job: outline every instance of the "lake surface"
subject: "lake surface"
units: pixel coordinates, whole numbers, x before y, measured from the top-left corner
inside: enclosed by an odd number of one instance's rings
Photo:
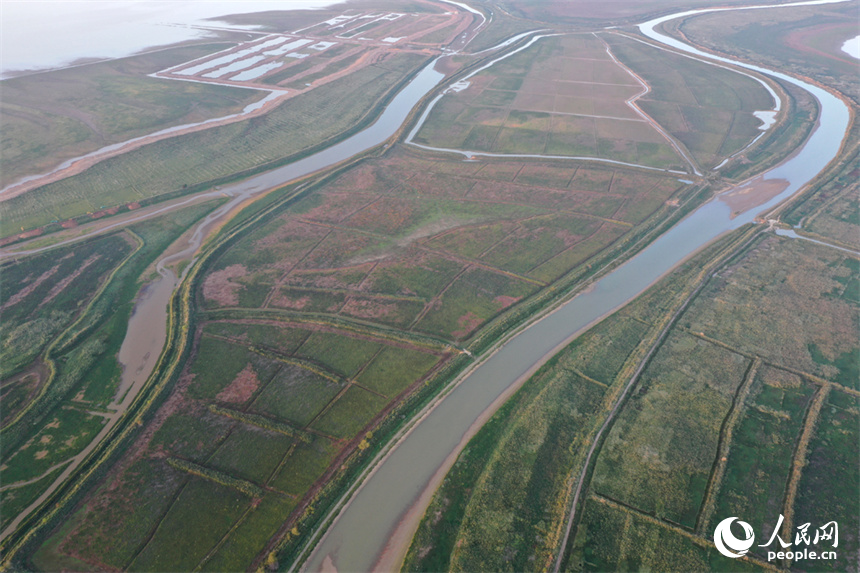
[[[257,28],[229,25],[206,19],[233,14],[277,10],[318,9],[336,3],[332,0],[281,0],[277,2],[252,0],[227,0],[223,1],[197,0],[178,2],[143,0],[48,1],[42,0],[4,1],[0,21],[0,80],[14,76],[16,71],[52,69],[65,66],[84,58],[108,59],[127,56],[146,49],[211,36],[212,32],[201,29],[196,26],[252,30]]]
[[[576,337],[604,316],[627,303],[698,250],[720,236],[752,221],[758,214],[771,209],[798,191],[825,167],[838,153],[849,123],[849,111],[843,102],[825,90],[777,72],[717,57],[722,62],[734,64],[788,81],[812,93],[822,105],[819,125],[796,155],[763,175],[763,180],[788,181],[788,186],[776,196],[739,214],[718,198],[709,201],[630,260],[596,282],[588,289],[504,343],[493,355],[476,368],[408,433],[374,470],[352,497],[311,554],[303,569],[309,571],[372,571],[405,515],[412,512],[433,478],[458,451],[470,429],[504,392],[535,366],[549,357],[555,349]],[[708,11],[700,10],[672,15],[643,24],[640,28],[649,37],[692,54],[707,56],[697,50],[654,31],[654,27],[667,20]],[[795,5],[812,5],[832,2],[803,2]]]
[[[854,58],[860,60],[860,35],[859,35],[844,42],[841,48],[842,51],[848,54]]]

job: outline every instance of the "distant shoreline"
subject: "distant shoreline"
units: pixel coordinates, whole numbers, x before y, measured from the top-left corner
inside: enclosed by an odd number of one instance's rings
[[[225,2],[203,1],[179,5],[151,0],[136,2],[133,11],[120,3],[108,5],[73,0],[66,2],[20,2],[4,4],[4,17],[0,27],[3,57],[0,67],[0,81],[37,73],[129,56],[194,40],[205,40],[215,32],[212,22],[226,16],[272,10],[272,2],[231,0]],[[321,9],[337,4],[339,0],[286,0],[282,10],[300,10]],[[225,24],[224,31],[255,31],[247,26]],[[32,38],[42,38],[37,43]]]

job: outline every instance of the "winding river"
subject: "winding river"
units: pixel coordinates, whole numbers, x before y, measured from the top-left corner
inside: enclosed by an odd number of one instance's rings
[[[335,521],[307,559],[307,570],[338,568],[343,571],[369,571],[378,563],[381,556],[396,567],[434,490],[470,436],[514,388],[549,357],[599,319],[628,302],[702,246],[722,234],[751,221],[757,213],[773,208],[805,185],[837,155],[849,121],[849,112],[841,101],[824,90],[783,74],[717,57],[721,61],[762,72],[794,84],[812,93],[821,102],[820,124],[797,155],[761,176],[762,180],[788,181],[788,185],[770,200],[739,214],[718,198],[707,203],[622,266],[600,279],[589,289],[514,336],[461,377],[456,387],[424,414],[408,433],[403,435],[338,513]],[[395,96],[373,125],[337,144],[304,159],[235,184],[154,211],[140,218],[147,218],[204,197],[227,196],[228,200],[196,226],[181,251],[158,262],[160,278],[150,284],[140,297],[119,357],[126,368],[109,423],[96,439],[66,469],[40,500],[63,482],[128,407],[150,375],[165,340],[151,332],[162,332],[167,321],[166,302],[180,280],[166,266],[171,263],[191,259],[208,233],[226,220],[245,200],[294,179],[338,163],[387,140],[399,129],[417,103],[445,77],[435,69],[435,59]],[[654,31],[654,27],[667,20],[714,10],[701,10],[664,17],[642,25],[641,30],[652,39],[696,55],[711,57]],[[5,538],[26,514],[40,504],[39,500],[17,517],[0,535]],[[399,534],[386,553],[386,547],[395,531]],[[803,5],[830,3],[826,1],[794,4]]]
[[[492,354],[461,376],[455,388],[425,411],[420,419],[380,460],[347,502],[332,512],[335,521],[315,544],[302,570],[311,571],[353,571],[394,570],[398,566],[433,492],[472,434],[531,373],[556,352],[603,317],[627,303],[706,244],[728,232],[753,221],[756,215],[772,209],[801,189],[837,156],[849,127],[850,113],[844,102],[827,91],[780,72],[712,56],[657,32],[655,28],[666,20],[729,9],[703,9],[666,16],[642,24],[639,29],[651,39],[694,55],[738,66],[783,80],[810,92],[820,103],[820,115],[817,127],[799,151],[789,159],[756,178],[754,183],[775,185],[782,191],[738,212],[719,196],[699,208],[638,254],[548,315],[511,337]],[[829,0],[783,5],[779,8],[834,3],[842,0]],[[765,9],[777,6],[759,6],[739,9]]]

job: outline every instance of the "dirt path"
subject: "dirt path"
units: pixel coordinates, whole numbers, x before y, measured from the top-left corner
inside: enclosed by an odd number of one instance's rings
[[[626,100],[625,104],[646,121],[671,145],[678,155],[684,159],[697,176],[702,176],[697,164],[693,158],[681,146],[674,138],[636,104],[636,101],[651,92],[651,87],[639,76],[629,68],[619,61],[612,52],[609,45],[595,32],[594,36],[599,39],[605,48],[606,52],[615,64],[629,75],[642,86],[643,91]]]

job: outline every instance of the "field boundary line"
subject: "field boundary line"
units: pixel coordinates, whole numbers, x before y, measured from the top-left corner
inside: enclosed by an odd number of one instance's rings
[[[592,239],[605,229],[607,223],[603,222],[591,233],[575,243],[533,266],[527,272],[532,273],[544,265],[549,263],[555,259],[560,257],[566,253],[580,246],[587,241]],[[600,251],[598,251],[584,258],[579,264],[585,264],[587,260]],[[599,249],[602,250],[611,245],[613,241]],[[623,234],[616,238],[615,240],[623,236]]]
[[[381,342],[390,346],[397,346],[401,345],[435,354],[443,354],[452,352],[465,353],[464,349],[451,342],[419,332],[401,330],[340,315],[317,313],[300,313],[286,309],[270,308],[263,309],[225,308],[200,312],[202,320],[236,322],[248,321],[256,323],[281,325],[285,324],[316,332],[329,332],[345,336],[368,339]],[[241,312],[247,317],[231,319],[230,313]]]
[[[504,270],[479,260],[460,256],[431,248],[424,245],[417,245],[417,248],[421,250],[449,260],[484,269],[485,270],[513,278],[544,288],[548,286],[548,283],[511,271]]]
[[[577,516],[577,509],[585,482],[591,472],[591,459],[602,444],[604,433],[611,429],[617,414],[621,409],[631,391],[638,383],[642,375],[654,356],[661,347],[674,327],[690,305],[709,283],[712,277],[755,241],[761,233],[754,227],[747,238],[743,235],[715,255],[710,264],[706,264],[699,273],[687,282],[687,288],[696,285],[688,295],[682,299],[674,312],[664,323],[647,353],[641,359],[638,366],[628,381],[613,398],[614,403],[592,441],[577,481],[566,528],[553,569],[553,573],[559,573],[569,544],[570,535]]]
[[[629,515],[635,515],[639,518],[652,524],[667,529],[688,539],[701,547],[709,549],[716,549],[714,543],[683,528],[666,521],[657,518],[649,514],[596,493],[591,493],[588,498]],[[746,561],[756,565],[768,571],[780,571],[782,570],[760,559],[747,554],[741,557],[741,561]]]
[[[717,346],[723,349],[751,360],[760,359],[756,354],[739,350],[717,339],[712,338],[706,335],[702,332],[696,332],[687,327],[679,327],[680,330],[696,338],[698,338],[715,346]]]
[[[799,486],[807,460],[809,445],[817,426],[821,410],[831,390],[830,384],[820,386],[807,411],[802,431],[798,438],[794,454],[792,458],[790,475],[787,485],[783,504],[782,513],[785,517],[782,533],[790,539],[793,527],[795,503]],[[792,560],[786,560],[789,567]]]
[[[570,209],[560,208],[562,209],[554,209],[549,213],[540,216],[550,216],[559,213],[567,213],[581,217],[594,219],[631,228],[635,226],[633,223],[628,222]],[[552,188],[543,186],[529,185],[516,182],[509,182],[515,185],[525,186],[534,189],[554,191],[560,190],[567,191],[582,195],[595,195],[603,197],[616,197],[625,201],[631,197],[619,194],[588,191],[574,189]],[[465,197],[460,199],[453,199],[457,202],[470,203],[483,203],[493,205],[507,205],[537,209],[542,209],[549,210],[552,208],[541,207],[513,201],[505,201],[477,199]],[[479,180],[477,182],[493,183],[491,181]],[[484,223],[480,223],[476,226],[486,226]]]
[[[330,230],[300,258],[276,280],[263,302],[260,308],[268,308],[272,299],[291,273],[294,270],[308,257],[331,235],[332,231]],[[298,222],[304,222],[301,218]],[[275,220],[281,217],[277,217]]]
[[[249,504],[245,511],[218,541],[201,559],[192,571],[195,573],[202,570],[203,566],[211,559],[226,542],[234,531],[247,520],[248,516],[256,509],[253,504]]]
[[[249,344],[248,349],[252,352],[264,357],[281,362],[285,364],[298,367],[309,371],[338,385],[342,385],[349,382],[346,376],[341,376],[337,373],[329,368],[312,360],[290,356],[283,356],[276,352]]]
[[[589,382],[603,387],[609,389],[610,385],[599,381],[585,374],[580,370],[576,368],[567,369],[576,374],[585,380]]]
[[[745,410],[746,402],[755,378],[762,363],[759,357],[755,357],[750,364],[743,380],[734,394],[731,407],[724,420],[721,428],[716,455],[705,493],[704,500],[700,508],[694,529],[699,535],[703,533],[715,510],[717,497],[721,487],[731,449],[734,429]]]
[[[854,389],[832,381],[825,379],[813,374],[785,365],[777,364],[766,359],[762,359],[763,363],[769,367],[781,370],[797,375],[809,383],[821,386],[827,386],[851,395],[856,397],[860,397],[860,390]]]
[[[659,133],[664,137],[675,150],[688,164],[693,170],[694,174],[701,177],[703,174],[700,170],[698,164],[687,149],[672,136],[656,121],[636,104],[637,100],[648,94],[652,91],[650,86],[645,80],[624,64],[615,56],[607,42],[595,32],[593,35],[604,45],[606,52],[610,57],[614,63],[641,84],[643,91],[633,96],[625,101],[626,105],[632,109],[646,121]]]

